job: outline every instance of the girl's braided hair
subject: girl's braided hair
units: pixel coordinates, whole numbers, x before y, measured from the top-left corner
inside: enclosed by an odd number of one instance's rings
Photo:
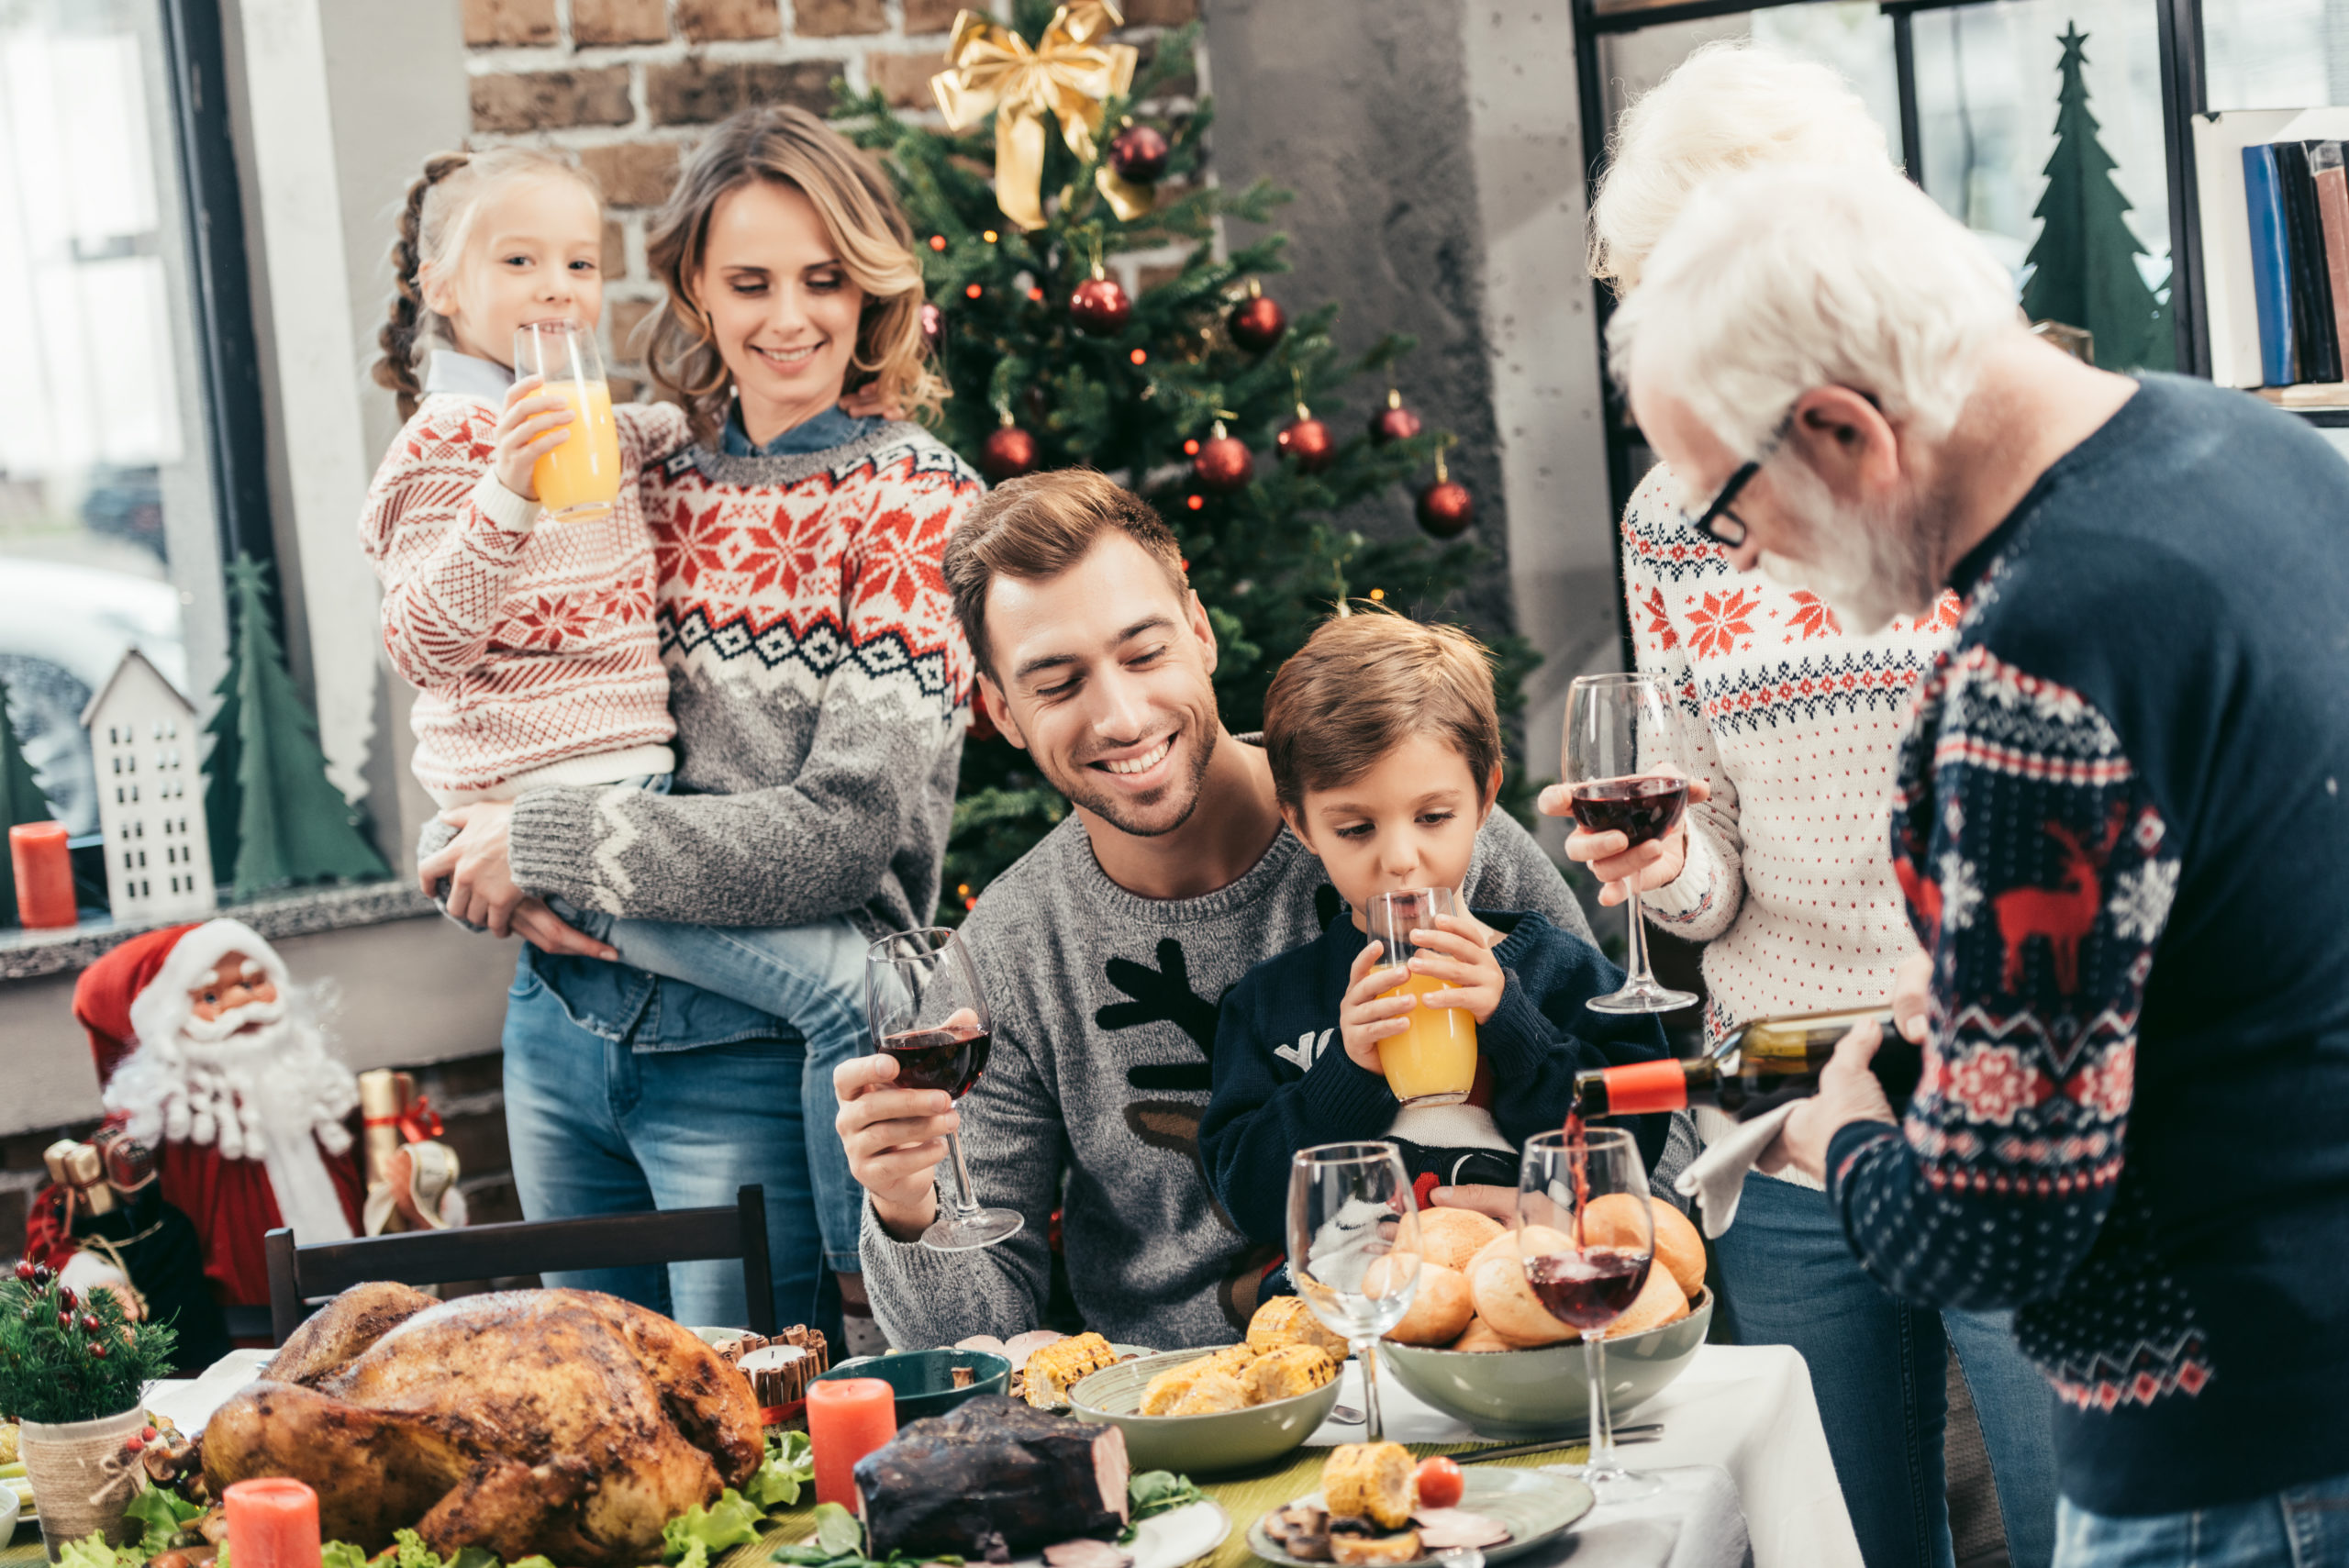
[[[395,287],[387,321],[377,336],[381,354],[373,370],[374,380],[394,392],[402,420],[413,416],[423,394],[417,370],[419,347],[431,339],[450,338],[450,324],[426,304],[424,279],[427,270],[443,268],[461,251],[482,196],[495,184],[521,175],[556,173],[578,182],[601,201],[593,181],[581,168],[558,153],[532,148],[499,148],[475,153],[453,152],[432,155],[406,191],[391,254]]]

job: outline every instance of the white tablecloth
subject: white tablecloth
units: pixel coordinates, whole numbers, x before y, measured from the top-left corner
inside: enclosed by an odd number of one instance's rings
[[[1569,1535],[1574,1568],[1732,1568],[1748,1560],[1757,1568],[1863,1568],[1857,1544],[1835,1477],[1806,1367],[1798,1352],[1784,1347],[1703,1346],[1681,1377],[1646,1405],[1616,1413],[1619,1425],[1663,1423],[1658,1440],[1622,1446],[1623,1462],[1666,1481],[1666,1492],[1643,1503],[1601,1507]],[[222,1401],[250,1380],[268,1351],[238,1351],[191,1380],[168,1380],[152,1386],[147,1403],[185,1431],[197,1432]],[[1419,1401],[1390,1375],[1380,1383],[1386,1436],[1404,1442],[1463,1441],[1475,1438],[1470,1428]],[[1361,1428],[1330,1422],[1308,1440],[1322,1446],[1360,1440]],[[1341,1403],[1360,1408],[1359,1368],[1349,1362]],[[1570,1554],[1564,1550],[1519,1560],[1527,1568],[1551,1568]]]
[[[1619,1449],[1626,1466],[1660,1473],[1669,1485],[1664,1496],[1635,1505],[1601,1507],[1571,1534],[1583,1542],[1572,1558],[1576,1568],[1729,1568],[1742,1560],[1749,1537],[1753,1568],[1863,1568],[1857,1543],[1836,1479],[1806,1366],[1798,1353],[1787,1347],[1739,1347],[1707,1344],[1675,1382],[1645,1405],[1615,1414],[1618,1426],[1662,1422],[1661,1439]],[[1386,1436],[1405,1442],[1462,1441],[1476,1437],[1470,1428],[1418,1399],[1390,1376],[1380,1381]],[[1362,1429],[1332,1421],[1308,1440],[1316,1445],[1359,1440]],[[1359,1368],[1349,1362],[1341,1403],[1360,1408]],[[1526,1568],[1547,1568],[1565,1555],[1520,1559]]]

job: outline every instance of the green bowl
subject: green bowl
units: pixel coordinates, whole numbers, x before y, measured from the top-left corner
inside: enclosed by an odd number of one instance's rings
[[[1543,1348],[1496,1352],[1464,1352],[1382,1341],[1376,1350],[1382,1368],[1424,1402],[1469,1424],[1482,1434],[1498,1438],[1536,1438],[1586,1429],[1589,1414],[1584,1346],[1578,1341]],[[1605,1341],[1609,1410],[1617,1422],[1666,1387],[1685,1371],[1704,1341],[1713,1310],[1709,1289],[1699,1296],[1687,1317],[1660,1328]]]
[[[1139,1409],[1147,1384],[1168,1369],[1216,1352],[1218,1346],[1163,1353],[1120,1363],[1085,1376],[1070,1392],[1073,1415],[1079,1419],[1115,1425],[1123,1430],[1133,1471],[1167,1470],[1196,1476],[1241,1468],[1275,1459],[1297,1448],[1326,1418],[1338,1399],[1339,1377],[1307,1394],[1236,1411],[1181,1417],[1140,1415]]]
[[[934,1349],[852,1359],[819,1375],[815,1381],[872,1377],[889,1383],[894,1392],[896,1421],[900,1428],[914,1420],[941,1415],[978,1395],[1005,1395],[1012,1368],[1007,1358],[985,1351],[951,1349]],[[971,1368],[974,1376],[967,1387],[954,1385],[953,1370],[960,1367]]]

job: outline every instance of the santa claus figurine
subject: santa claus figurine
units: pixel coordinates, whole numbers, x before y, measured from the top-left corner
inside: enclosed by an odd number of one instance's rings
[[[226,918],[140,935],[117,947],[83,972],[76,986],[74,1013],[90,1036],[109,1125],[159,1152],[161,1198],[194,1222],[211,1293],[225,1307],[267,1307],[270,1297],[262,1237],[272,1228],[289,1226],[302,1245],[351,1238],[358,1233],[364,1192],[347,1121],[359,1098],[353,1074],[328,1052],[318,1024],[291,990],[284,962],[258,934],[241,922]],[[70,1195],[53,1186],[37,1197],[28,1224],[27,1259],[60,1270],[76,1290],[130,1284],[109,1261],[76,1243]]]

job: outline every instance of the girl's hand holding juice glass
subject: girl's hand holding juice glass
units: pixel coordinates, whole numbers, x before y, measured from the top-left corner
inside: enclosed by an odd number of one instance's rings
[[[518,376],[499,424],[494,458],[499,481],[514,493],[540,502],[549,521],[593,521],[607,516],[619,493],[620,456],[609,391],[592,327],[562,319],[528,324],[516,330],[514,364]]]

